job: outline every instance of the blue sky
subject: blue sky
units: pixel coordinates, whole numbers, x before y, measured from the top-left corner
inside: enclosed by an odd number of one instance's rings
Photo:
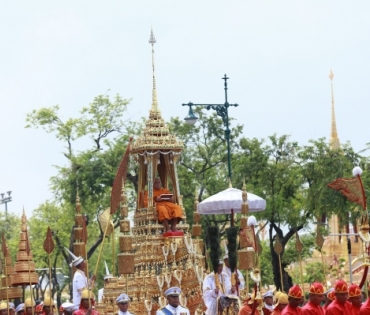
[[[1,1],[0,8],[0,147],[1,153],[0,192],[13,190],[13,201],[8,204],[9,211],[20,214],[24,205],[28,214],[41,203],[52,197],[49,188],[49,178],[56,173],[55,165],[64,165],[63,144],[41,130],[24,129],[26,114],[35,109],[59,104],[63,118],[73,117],[96,96],[108,92],[132,99],[127,118],[136,120],[147,115],[151,102],[151,48],[148,42],[151,26],[157,40],[155,50],[158,99],[165,119],[175,116],[185,117],[188,111],[180,105],[188,101],[217,103],[224,102],[222,75],[229,75],[229,101],[240,105],[236,108],[231,108],[229,114],[244,126],[244,134],[248,137],[265,138],[273,133],[289,135],[303,145],[310,139],[330,136],[330,68],[334,73],[334,90],[338,133],[342,143],[350,140],[356,151],[365,148],[369,138],[368,126],[370,90],[368,86],[370,46],[370,24],[368,20],[370,1],[287,1],[191,1],[33,1]],[[0,205],[0,212],[6,208]]]

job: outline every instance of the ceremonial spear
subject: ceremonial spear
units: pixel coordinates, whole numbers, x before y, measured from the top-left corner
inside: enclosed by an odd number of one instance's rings
[[[29,280],[30,291],[31,303],[32,303],[33,296],[32,291],[31,275],[30,268],[30,246],[29,241],[27,228],[25,232],[26,236],[26,249],[28,266]],[[34,315],[34,307],[32,307],[32,315]]]
[[[7,269],[7,265],[6,260],[9,253],[6,243],[4,232],[2,234],[2,250],[4,258],[4,266],[5,274],[6,290],[7,308],[7,314],[10,314],[9,309],[9,304],[8,287],[8,280]]]
[[[45,251],[48,255],[49,271],[49,294],[51,299],[52,297],[52,290],[51,286],[52,282],[51,260],[51,254],[53,251],[55,247],[55,245],[52,237],[52,233],[50,227],[48,227],[45,240],[44,239],[43,247]]]

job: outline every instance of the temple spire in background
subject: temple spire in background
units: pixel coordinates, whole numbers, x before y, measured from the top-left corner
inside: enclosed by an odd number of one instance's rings
[[[337,132],[335,116],[334,101],[333,85],[333,81],[334,75],[332,71],[330,71],[329,77],[331,81],[331,96],[332,102],[331,100],[332,106],[332,112],[331,131],[330,142],[329,142],[331,149],[339,149],[340,147],[340,143]]]

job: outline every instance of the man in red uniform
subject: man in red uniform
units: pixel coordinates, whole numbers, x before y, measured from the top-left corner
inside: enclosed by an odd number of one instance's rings
[[[349,287],[348,301],[352,304],[351,305],[352,315],[359,315],[361,306],[362,306],[362,294],[361,290],[359,286],[355,284],[351,284]]]
[[[55,311],[55,305],[54,300],[49,296],[47,296],[44,298],[42,310],[42,315],[54,315]]]
[[[278,295],[277,302],[275,305],[274,310],[272,313],[272,315],[281,315],[282,310],[288,305],[288,295],[284,293],[280,292],[277,293],[279,293]]]
[[[325,303],[323,307],[323,310],[326,315],[326,310],[329,305],[335,300],[335,293],[333,288],[330,289],[324,294],[326,299]]]
[[[245,301],[243,305],[240,309],[238,315],[252,315],[251,312],[252,314],[253,305],[255,300],[254,299],[254,293],[250,298]],[[261,304],[262,304],[262,300],[256,300],[257,306],[256,308],[255,306],[255,310],[253,315],[260,315],[258,310],[257,309],[260,303]]]
[[[370,314],[370,294],[368,298],[366,301],[361,307],[359,314],[362,315],[366,315]],[[369,292],[370,286],[370,285],[369,283],[368,290]]]
[[[317,282],[315,282],[311,284],[309,291],[309,300],[307,304],[302,308],[302,315],[324,315],[324,311],[320,305],[324,297],[324,288],[322,284]]]
[[[93,293],[89,290],[86,289],[82,291],[81,296],[80,308],[73,313],[75,315],[101,315],[97,311],[93,309],[94,305],[95,302]]]
[[[289,289],[288,296],[288,304],[283,310],[280,315],[302,315],[302,312],[300,307],[298,306],[301,304],[301,300],[303,297],[303,292],[301,288],[297,285],[295,285]]]
[[[335,296],[335,300],[328,306],[326,311],[326,315],[351,315],[351,308],[350,303],[347,303],[348,295],[348,287],[347,283],[343,280],[338,280],[335,285],[334,288]]]

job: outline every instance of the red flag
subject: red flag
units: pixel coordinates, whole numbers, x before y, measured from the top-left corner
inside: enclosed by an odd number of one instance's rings
[[[110,209],[111,209],[110,213],[113,214],[116,212],[119,207],[121,196],[122,185],[122,181],[126,179],[129,161],[130,147],[130,145],[134,137],[130,137],[129,142],[116,174],[113,184],[111,194],[111,200]]]
[[[348,178],[339,178],[332,182],[333,183],[328,184],[328,188],[329,187],[340,192],[349,200],[358,204],[362,206],[365,211],[366,207],[366,197],[363,186],[361,178],[358,174],[355,177],[347,179]]]

